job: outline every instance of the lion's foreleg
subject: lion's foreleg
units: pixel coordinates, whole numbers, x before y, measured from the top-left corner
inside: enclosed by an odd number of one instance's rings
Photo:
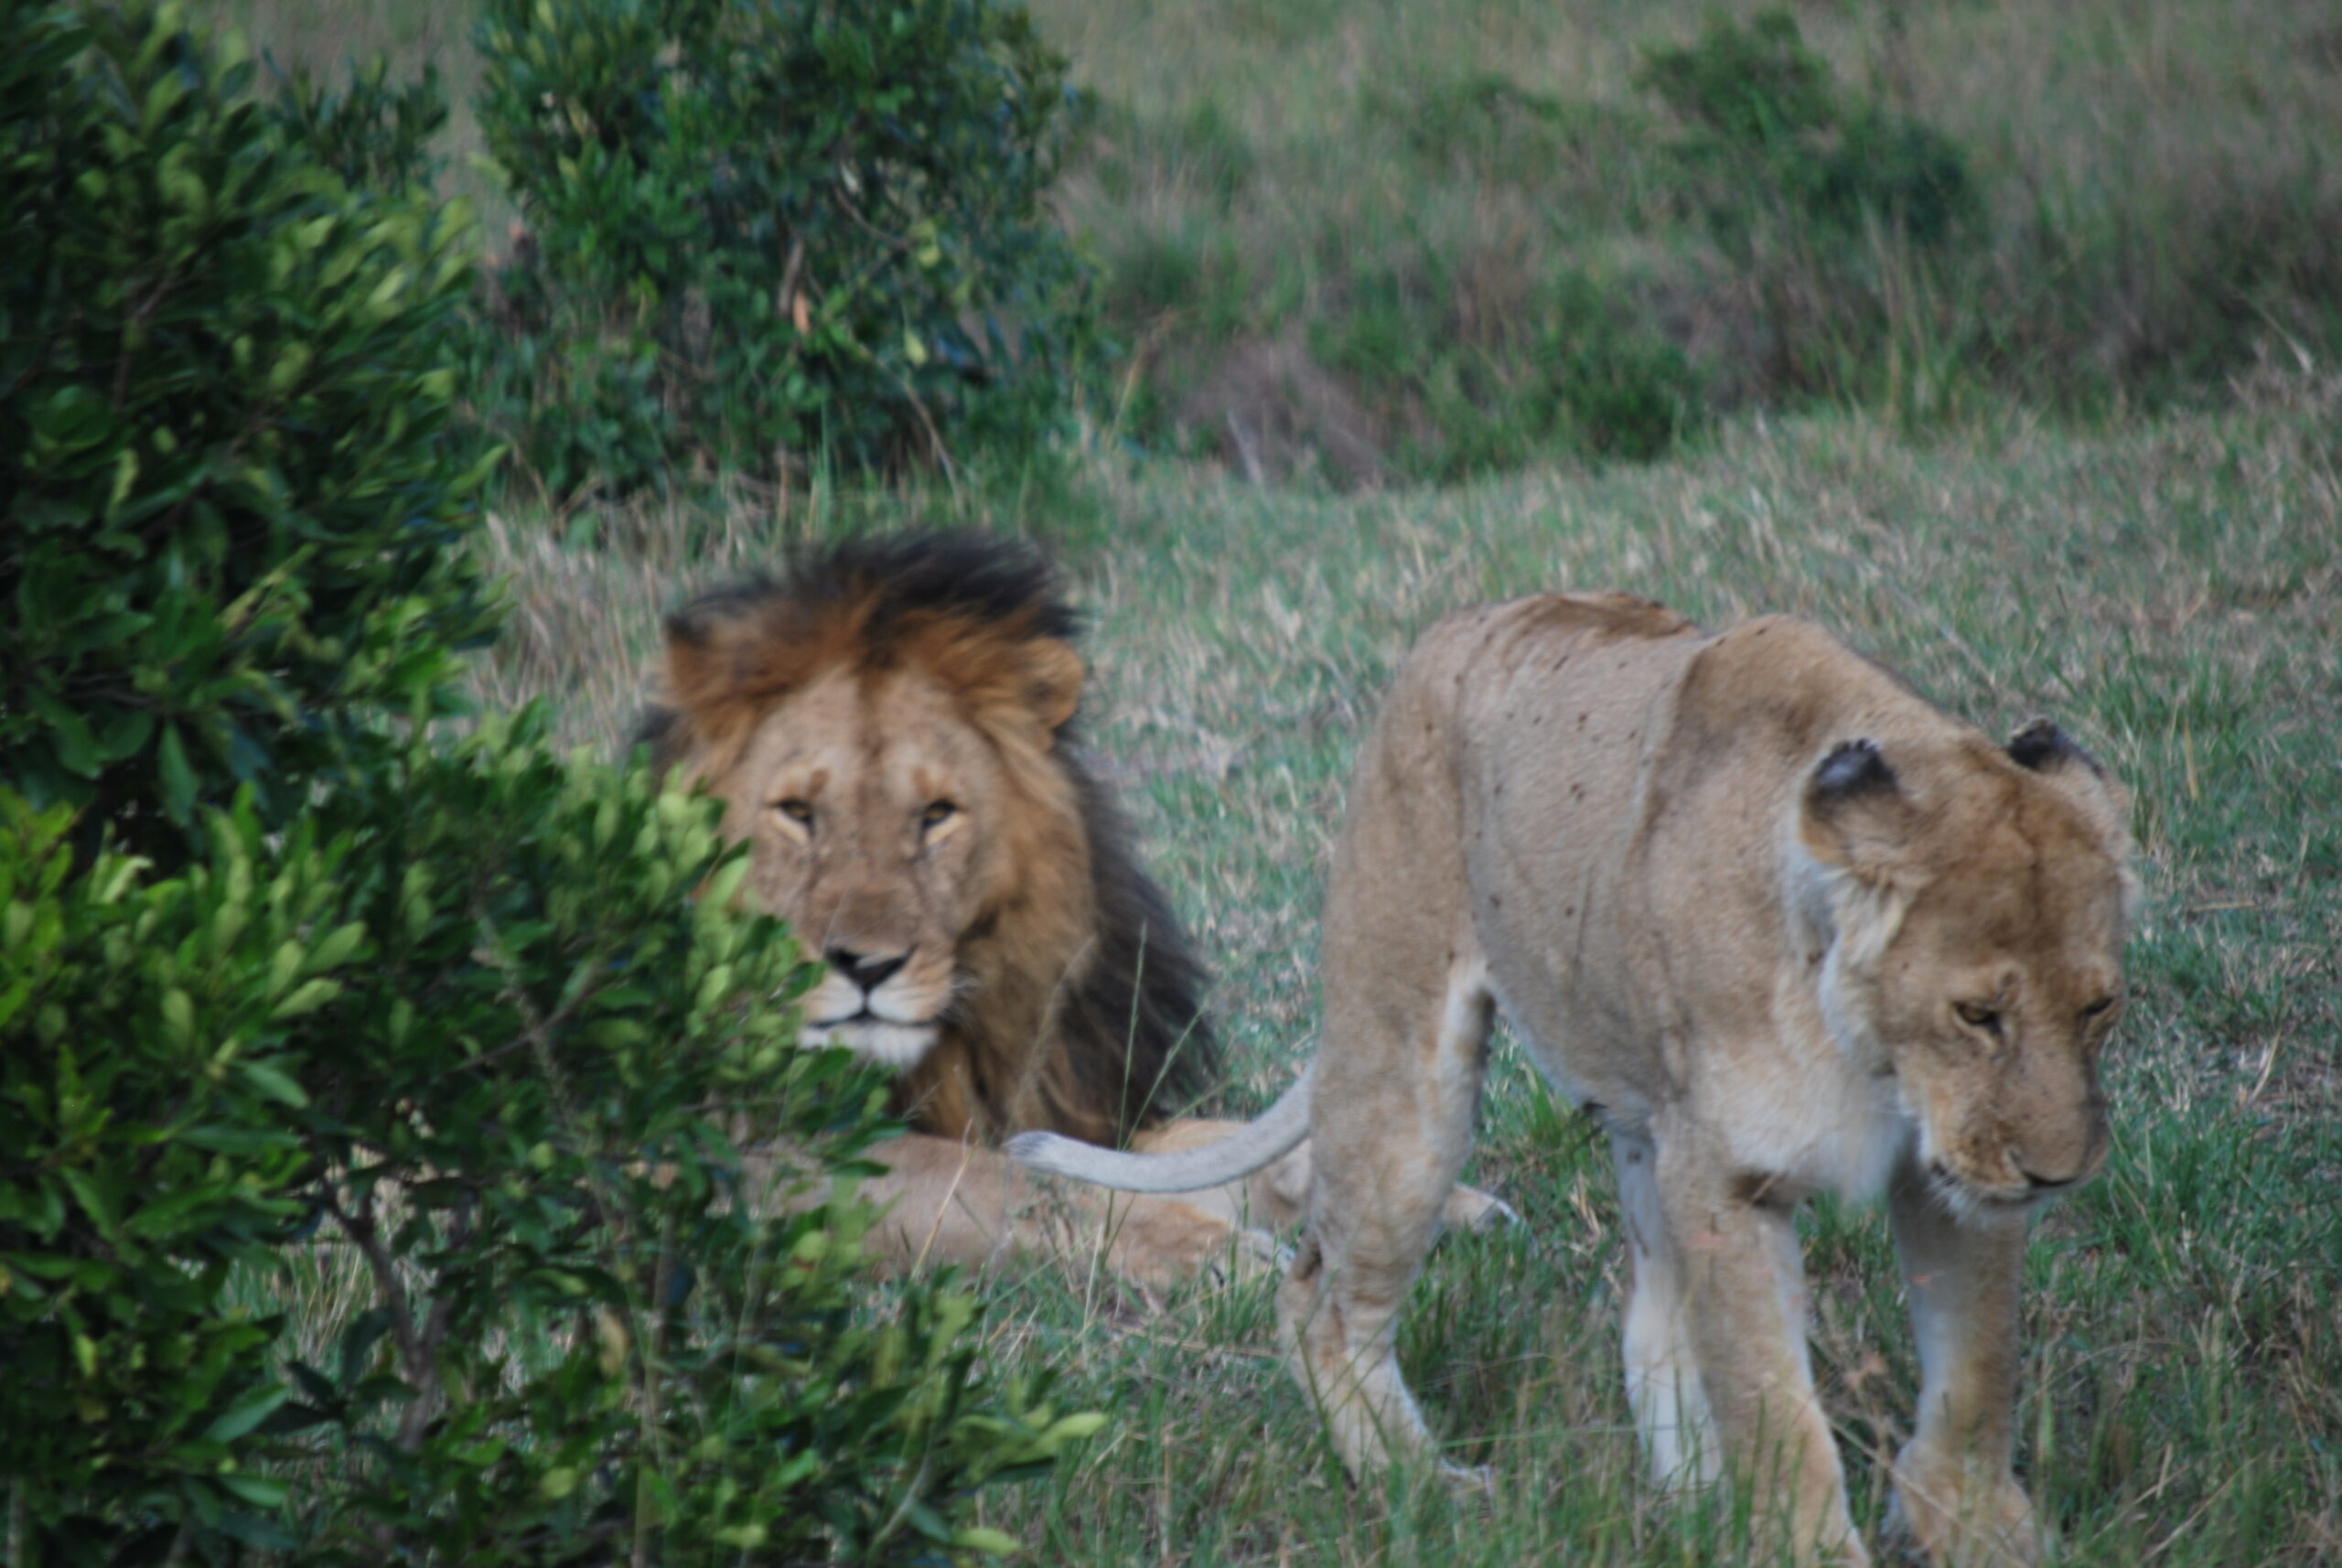
[[[1014,1172],[997,1152],[974,1142],[908,1133],[870,1149],[868,1158],[885,1167],[883,1174],[862,1180],[857,1194],[880,1213],[865,1238],[869,1251],[889,1273],[949,1262],[969,1268],[983,1268],[1009,1251],[1016,1239]]]
[[[2030,1501],[2012,1473],[2014,1403],[2020,1351],[2019,1297],[2026,1230],[2025,1214],[1982,1214],[1957,1219],[1929,1193],[1924,1174],[1907,1160],[1890,1185],[1889,1211],[1910,1300],[1923,1377],[1915,1434],[1895,1462],[1896,1521],[1937,1564],[2035,1563],[2042,1546]]]
[[[985,1144],[912,1133],[872,1149],[870,1157],[886,1169],[861,1184],[861,1196],[883,1212],[869,1234],[869,1249],[884,1269],[901,1272],[950,1263],[975,1270],[1007,1262],[1054,1262],[1080,1266],[1100,1259],[1114,1273],[1145,1286],[1161,1289],[1228,1262],[1240,1269],[1267,1267],[1275,1252],[1268,1239],[1208,1208],[1180,1199],[1112,1193],[1080,1183],[1034,1176]]]
[[[1744,1191],[1746,1178],[1703,1148],[1695,1133],[1680,1129],[1672,1140],[1662,1127],[1658,1137],[1658,1185],[1675,1254],[1681,1260],[1691,1342],[1698,1357],[1702,1388],[1726,1455],[1763,1498],[1786,1494],[1787,1507],[1778,1510],[1798,1561],[1867,1564],[1869,1558],[1853,1530],[1835,1441],[1813,1386],[1806,1341],[1806,1294],[1791,1207]]]

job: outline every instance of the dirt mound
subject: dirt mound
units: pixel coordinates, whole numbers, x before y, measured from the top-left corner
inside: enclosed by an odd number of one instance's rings
[[[1350,489],[1377,484],[1387,477],[1386,434],[1374,415],[1335,374],[1314,362],[1298,338],[1240,338],[1220,347],[1176,403],[1176,420],[1232,468],[1257,483],[1284,480],[1315,467],[1337,488]]]

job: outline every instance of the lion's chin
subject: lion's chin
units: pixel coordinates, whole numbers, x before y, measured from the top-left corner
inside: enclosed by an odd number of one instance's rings
[[[800,1035],[801,1044],[811,1049],[840,1045],[870,1061],[900,1071],[917,1065],[932,1048],[940,1033],[934,1025],[910,1025],[866,1016],[828,1025],[806,1024]]]

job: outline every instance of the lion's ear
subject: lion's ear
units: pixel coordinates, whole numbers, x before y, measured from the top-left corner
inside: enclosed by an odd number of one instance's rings
[[[1071,645],[1058,639],[1041,638],[1026,642],[1022,647],[1024,697],[1030,710],[1052,735],[1071,718],[1077,707],[1086,671],[1082,659]]]
[[[1874,741],[1859,738],[1839,743],[1819,762],[1806,781],[1799,806],[1799,839],[1817,861],[1861,874],[1866,869],[1882,867],[1908,831],[1911,808],[1896,774]]]
[[[677,704],[702,731],[725,728],[725,711],[770,683],[768,655],[773,645],[770,597],[757,585],[747,590],[726,590],[704,596],[668,616],[664,625],[669,692]]]

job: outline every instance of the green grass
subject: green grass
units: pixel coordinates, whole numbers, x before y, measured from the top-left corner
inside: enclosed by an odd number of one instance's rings
[[[2132,951],[2132,1004],[2110,1065],[2118,1140],[2109,1173],[2039,1226],[2028,1291],[2020,1465],[2074,1563],[2314,1563],[2342,1560],[2341,1126],[2342,779],[2331,739],[2342,727],[2342,385],[2272,376],[2241,388],[2234,406],[2077,438],[2018,418],[1971,436],[1917,445],[1868,418],[1729,424],[1700,457],[1596,476],[1538,472],[1461,489],[1350,498],[1252,487],[1195,467],[1092,460],[1068,485],[1029,495],[932,494],[667,510],[618,520],[611,548],[564,550],[533,520],[500,521],[491,548],[515,574],[518,628],[480,677],[491,702],[551,692],[574,737],[617,745],[655,645],[656,614],[691,587],[769,560],[785,540],[838,528],[949,521],[1033,532],[1058,548],[1095,618],[1094,741],[1219,975],[1214,1003],[1234,1048],[1223,1111],[1257,1110],[1311,1047],[1317,888],[1351,754],[1394,661],[1430,619],[1466,602],[1554,585],[1619,586],[1661,598],[1716,625],[1763,608],[1812,615],[1902,671],[1936,701],[1999,732],[2048,712],[2094,746],[2133,789],[2149,904]],[[1101,1279],[1042,1271],[997,1278],[989,1291],[994,1357],[1060,1369],[1074,1402],[1113,1412],[1115,1423],[1054,1479],[988,1500],[986,1516],[1052,1563],[1695,1563],[1748,1561],[1744,1522],[1723,1499],[1669,1506],[1640,1481],[1617,1365],[1620,1251],[1604,1151],[1500,1047],[1471,1176],[1529,1218],[1521,1232],[1444,1242],[1404,1320],[1402,1356],[1438,1434],[1499,1477],[1485,1510],[1412,1487],[1350,1488],[1329,1465],[1312,1411],[1276,1366],[1266,1284],[1197,1290],[1157,1305]],[[1917,1372],[1880,1216],[1823,1204],[1806,1218],[1819,1380],[1841,1429],[1860,1520],[1875,1530],[1885,1504],[1877,1463],[1907,1430]]]

